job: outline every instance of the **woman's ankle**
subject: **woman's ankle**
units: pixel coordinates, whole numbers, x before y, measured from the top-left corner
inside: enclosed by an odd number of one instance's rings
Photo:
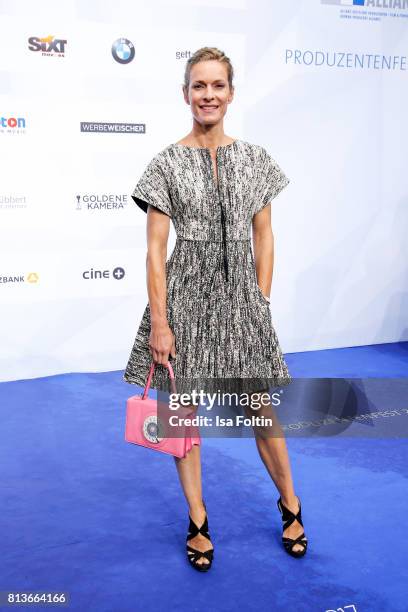
[[[206,512],[206,510],[202,501],[201,500],[197,500],[188,504],[189,512],[194,521],[194,516],[201,517],[201,516],[205,516]]]
[[[283,505],[293,512],[294,512],[295,514],[299,507],[299,501],[297,495],[293,494],[286,497],[282,496],[281,494],[281,498]]]

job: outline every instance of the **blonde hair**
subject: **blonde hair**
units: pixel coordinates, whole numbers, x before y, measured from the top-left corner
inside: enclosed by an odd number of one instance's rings
[[[210,60],[217,60],[226,64],[228,76],[228,81],[230,89],[234,88],[232,82],[234,74],[233,68],[230,59],[219,49],[215,47],[203,47],[194,52],[194,54],[187,60],[184,77],[184,87],[188,90],[190,78],[191,67],[201,61]]]

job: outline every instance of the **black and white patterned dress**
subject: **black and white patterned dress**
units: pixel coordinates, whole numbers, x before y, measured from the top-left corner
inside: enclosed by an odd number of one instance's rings
[[[176,358],[168,357],[174,370],[178,393],[194,388],[209,391],[220,390],[251,391],[289,384],[291,380],[271,318],[270,306],[258,286],[251,242],[251,223],[253,216],[272,200],[290,181],[276,162],[263,147],[239,139],[218,148],[216,152],[218,183],[214,174],[210,149],[173,143],[157,154],[149,163],[132,193],[133,200],[146,213],[149,203],[171,217],[177,236],[175,247],[166,263],[167,295],[167,320],[175,336]],[[123,377],[124,381],[144,387],[153,357],[148,346],[150,331],[150,306],[147,302]],[[151,384],[152,389],[168,389],[168,369],[161,365],[156,365]]]

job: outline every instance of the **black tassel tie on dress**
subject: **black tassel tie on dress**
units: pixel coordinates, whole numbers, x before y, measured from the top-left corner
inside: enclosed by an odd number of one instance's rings
[[[217,190],[221,216],[222,237],[223,255],[223,261],[226,280],[228,284],[228,258],[227,235],[227,231],[225,219],[225,214],[220,194],[219,183],[220,185],[220,169],[221,163],[218,157],[218,151],[220,147],[217,147],[216,152],[217,165],[218,171]],[[211,172],[213,174],[211,157],[210,156]]]
[[[263,147],[240,140],[236,140],[230,144],[218,147],[216,153],[218,182],[214,175],[210,150],[173,143],[161,151],[150,161],[132,193],[133,201],[146,213],[149,203],[171,217],[177,236],[176,244],[166,264],[167,302],[167,320],[175,335],[176,358],[169,357],[175,373],[177,392],[188,392],[193,388],[207,392],[224,391],[248,392],[289,384],[291,379],[271,318],[270,306],[258,286],[251,242],[251,224],[253,216],[277,196],[290,180]],[[122,380],[144,388],[152,359],[149,347],[150,323],[150,307],[147,302]],[[164,366],[156,365],[150,388],[168,390],[168,370]]]

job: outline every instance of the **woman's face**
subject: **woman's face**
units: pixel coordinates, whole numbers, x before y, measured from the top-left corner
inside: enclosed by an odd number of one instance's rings
[[[185,101],[190,104],[192,114],[196,121],[203,125],[212,125],[221,121],[226,113],[228,105],[233,100],[233,91],[229,88],[227,68],[226,64],[217,60],[205,60],[193,65],[190,72],[190,80],[187,95],[184,93]]]

